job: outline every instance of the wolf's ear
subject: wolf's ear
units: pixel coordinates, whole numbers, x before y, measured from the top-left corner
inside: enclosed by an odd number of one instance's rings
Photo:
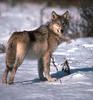
[[[68,11],[66,11],[62,16],[67,19],[71,18],[70,17],[70,16]]]
[[[58,16],[55,11],[52,11],[51,15],[51,19],[54,20],[58,18]]]

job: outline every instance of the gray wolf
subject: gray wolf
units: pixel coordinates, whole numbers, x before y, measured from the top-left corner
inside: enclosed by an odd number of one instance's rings
[[[30,55],[31,59],[37,59],[38,61],[38,70],[39,78],[43,80],[45,77],[49,82],[57,80],[50,75],[50,64],[51,56],[52,54],[59,45],[64,41],[68,41],[69,39],[64,36],[64,32],[65,28],[69,22],[69,12],[67,11],[63,14],[62,15],[58,15],[55,11],[52,11],[51,16],[51,20],[46,24],[42,25],[38,28],[32,31],[33,30],[29,31],[15,32],[13,33],[8,41],[8,46],[6,52],[6,66],[5,70],[3,74],[2,81],[3,83],[7,83],[12,84],[14,82],[14,78],[17,70],[18,68],[22,63],[24,59]],[[7,82],[7,77],[9,72],[10,72],[10,76],[8,81]]]

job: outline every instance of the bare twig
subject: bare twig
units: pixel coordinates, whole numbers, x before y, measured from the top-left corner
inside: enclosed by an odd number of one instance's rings
[[[53,56],[50,58],[52,59],[52,63],[58,72],[58,69]]]
[[[0,53],[5,53],[6,49],[6,47],[2,44],[0,44]]]
[[[62,71],[64,70],[66,73],[70,74],[70,67],[68,62],[67,59],[65,61],[63,64],[59,65],[62,66]],[[65,68],[65,67],[67,67]],[[67,69],[66,69],[67,68]]]
[[[67,60],[67,58],[64,63],[60,64],[61,68],[62,66],[62,72],[63,70],[69,74],[70,74],[70,69],[69,64]],[[52,65],[53,64],[57,71],[58,74],[58,69],[53,56],[51,56],[52,61]],[[62,80],[60,78],[60,83],[62,83]]]
[[[53,56],[51,56],[52,62],[52,63],[56,69],[58,74],[58,69]],[[61,79],[60,78],[60,83],[62,83]]]

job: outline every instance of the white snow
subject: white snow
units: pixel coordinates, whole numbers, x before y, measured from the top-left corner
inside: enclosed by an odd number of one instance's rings
[[[66,55],[66,53],[60,52],[54,52],[54,55],[61,55],[59,56],[63,55]]]
[[[83,44],[82,46],[86,48],[93,48],[93,44]]]
[[[88,82],[77,82],[77,84],[88,85],[92,85],[92,83]],[[89,90],[87,91],[92,91],[93,89]]]
[[[67,51],[67,52],[71,53],[72,52],[76,52],[74,51],[78,50],[78,48],[72,48]]]
[[[76,80],[85,79],[87,77],[83,74],[81,73],[77,73],[73,75],[72,78]]]

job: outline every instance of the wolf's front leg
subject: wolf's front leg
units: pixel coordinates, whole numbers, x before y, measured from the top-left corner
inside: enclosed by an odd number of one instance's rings
[[[50,66],[51,54],[50,52],[46,52],[43,58],[44,69],[44,73],[45,77],[48,81],[52,82],[58,80],[56,78],[52,78],[50,74]]]
[[[38,73],[39,77],[41,80],[45,80],[45,78],[43,74],[44,70],[44,66],[42,56],[38,61]]]

